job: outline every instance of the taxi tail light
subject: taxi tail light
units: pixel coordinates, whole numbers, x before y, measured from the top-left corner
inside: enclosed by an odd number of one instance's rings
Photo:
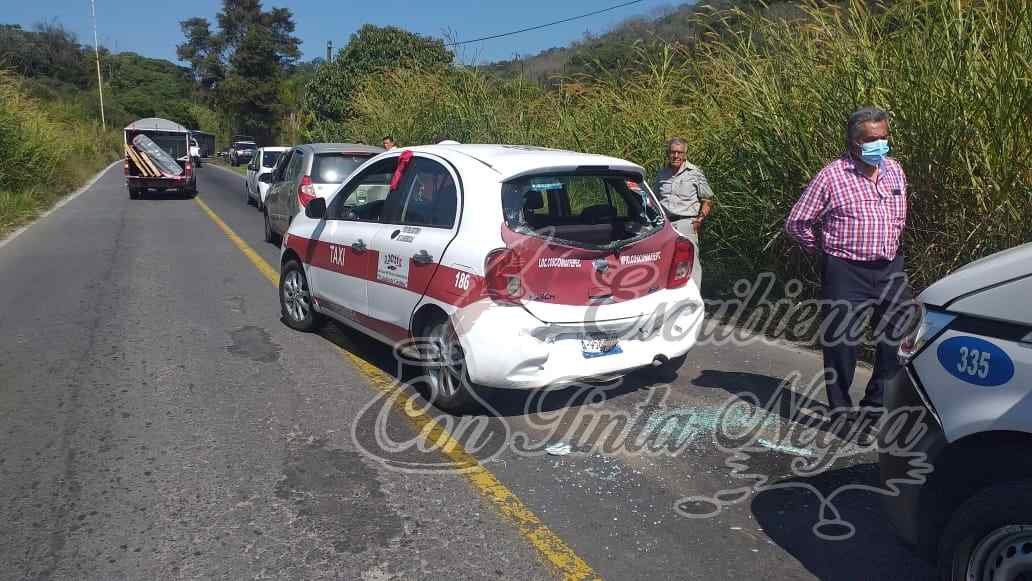
[[[695,257],[695,246],[688,238],[678,238],[676,243],[667,283],[667,288],[679,288],[685,285],[691,276],[694,265]]]
[[[302,179],[297,194],[298,201],[301,208],[306,208],[309,203],[316,197],[315,192],[315,188],[310,177],[306,175]]]
[[[522,261],[515,250],[507,248],[501,248],[490,252],[485,260],[485,293],[496,303],[506,305],[517,305],[524,294],[522,278]]]

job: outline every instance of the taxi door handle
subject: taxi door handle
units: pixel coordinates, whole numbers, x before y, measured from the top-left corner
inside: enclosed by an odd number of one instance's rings
[[[433,256],[428,253],[424,248],[414,255],[413,254],[412,260],[418,264],[424,265],[433,263]]]

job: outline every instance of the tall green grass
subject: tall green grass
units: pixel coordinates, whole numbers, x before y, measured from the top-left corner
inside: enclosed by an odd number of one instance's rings
[[[469,68],[440,73],[397,70],[368,79],[355,97],[356,117],[340,130],[349,138],[376,144],[383,134],[393,134],[404,144],[424,143],[441,134],[465,142],[524,143],[610,154],[634,160],[654,172],[663,162],[663,141],[678,134],[689,142],[689,159],[704,169],[717,194],[717,208],[702,237],[707,295],[725,294],[733,280],[769,270],[785,279],[795,277],[815,283],[814,267],[782,234],[784,218],[812,175],[844,150],[844,123],[851,110],[871,103],[891,112],[893,152],[908,173],[911,204],[905,247],[911,278],[919,288],[970,260],[1032,239],[1032,22],[1032,0],[903,0],[884,5],[853,1],[843,5],[803,4],[802,16],[785,21],[739,11],[715,12],[698,25],[710,27],[699,44],[641,51],[635,66],[619,74],[563,79],[557,92],[520,80],[501,80]]]
[[[0,70],[0,235],[35,216],[121,154],[121,139],[117,130],[102,130],[99,123],[87,118],[87,106],[73,98],[43,101],[29,97],[16,76]]]

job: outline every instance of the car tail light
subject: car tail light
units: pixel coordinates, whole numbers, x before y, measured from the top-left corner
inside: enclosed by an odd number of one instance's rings
[[[694,265],[695,253],[695,246],[688,238],[678,238],[675,247],[673,259],[669,273],[667,287],[670,288],[678,288],[685,285],[691,276]]]
[[[123,160],[123,165],[124,175],[129,176],[130,174],[130,169],[128,153],[127,153]]]
[[[298,190],[297,197],[301,208],[306,208],[308,204],[316,197],[315,192],[315,188],[310,177],[306,175],[302,179],[301,183]]]
[[[190,162],[188,157],[188,159],[185,164],[184,168],[186,177],[190,177],[192,173],[193,169],[192,163]]]
[[[517,304],[524,294],[522,276],[523,264],[518,254],[513,249],[503,248],[490,252],[485,261],[485,292],[495,303],[510,305]]]

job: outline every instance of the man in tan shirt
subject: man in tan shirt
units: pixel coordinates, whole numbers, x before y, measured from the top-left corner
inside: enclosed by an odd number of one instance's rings
[[[701,264],[698,258],[699,232],[701,225],[711,212],[713,193],[703,172],[696,166],[686,161],[686,143],[681,139],[676,137],[667,142],[667,153],[668,163],[658,172],[654,187],[654,191],[676,230],[680,235],[690,239],[695,244],[697,251],[693,277],[697,284],[701,284]]]
[[[683,236],[687,237],[698,243],[698,233],[702,223],[712,211],[712,203],[713,193],[703,172],[696,166],[685,160],[686,144],[682,139],[674,137],[667,144],[668,164],[658,172],[654,189],[663,207],[674,224],[675,229]]]

